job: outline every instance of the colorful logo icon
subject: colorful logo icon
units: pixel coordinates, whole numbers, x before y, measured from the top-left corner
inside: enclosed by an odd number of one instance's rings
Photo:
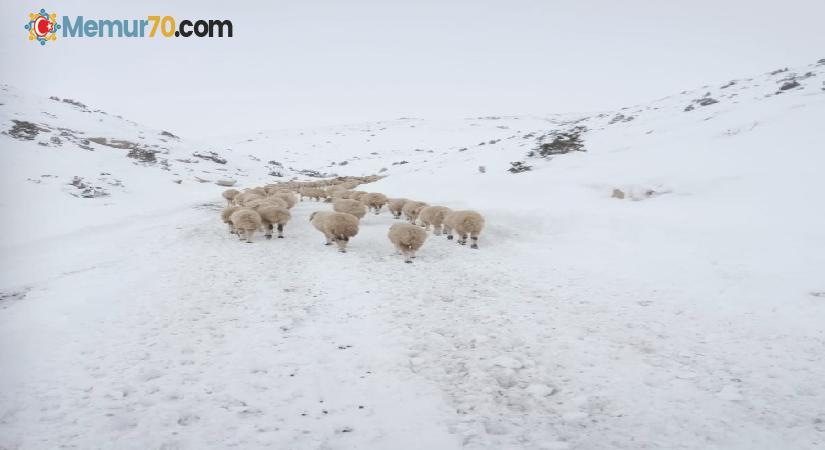
[[[62,27],[56,23],[57,14],[49,14],[42,8],[39,13],[33,13],[29,14],[29,21],[24,27],[29,33],[29,40],[35,40],[39,41],[41,45],[45,45],[47,41],[52,41],[56,40],[56,31]]]

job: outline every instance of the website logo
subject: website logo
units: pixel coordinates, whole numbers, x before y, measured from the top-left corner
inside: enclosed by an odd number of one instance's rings
[[[24,26],[29,33],[29,40],[37,40],[41,45],[45,45],[47,41],[56,41],[58,29],[64,38],[153,38],[157,37],[170,38],[216,38],[233,37],[233,25],[231,20],[221,19],[187,19],[178,21],[175,17],[169,16],[152,15],[145,18],[119,19],[106,19],[88,18],[81,15],[70,17],[47,13],[44,8],[38,13],[29,13],[29,22]]]
[[[33,13],[29,14],[29,21],[24,27],[29,33],[29,40],[37,40],[41,45],[45,45],[47,41],[52,41],[56,40],[56,31],[60,29],[61,25],[57,23],[57,15],[53,13],[51,14],[47,13],[45,9],[41,9],[39,13]]]

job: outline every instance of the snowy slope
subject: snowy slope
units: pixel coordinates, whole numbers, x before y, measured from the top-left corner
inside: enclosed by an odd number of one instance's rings
[[[16,119],[159,147],[171,170],[125,157],[126,150],[91,144],[92,152],[70,142],[44,148],[36,143],[55,131],[25,142],[2,135],[5,191],[23,194],[4,197],[0,296],[0,448],[376,448],[613,448],[726,449],[819,448],[824,440],[825,256],[824,168],[825,60],[809,66],[725,82],[616,111],[536,117],[495,117],[435,121],[412,119],[228,137],[207,143],[169,137],[127,121],[51,100],[33,100],[6,88],[1,107],[4,130]],[[385,239],[391,216],[367,216],[347,255],[333,252],[306,221],[310,213],[330,206],[308,201],[296,206],[284,240],[239,244],[217,220],[220,187],[193,179],[231,175],[244,185],[274,181],[273,169],[288,179],[305,170],[342,175],[387,174],[363,189],[484,212],[488,223],[477,252],[431,235],[414,264],[405,266]],[[526,156],[548,132],[583,126],[584,151],[543,158]],[[97,180],[111,195],[79,199],[66,184],[74,175]],[[216,151],[227,164],[179,162],[199,151]],[[532,171],[509,173],[511,161],[523,161]],[[100,172],[111,173],[124,187],[107,185]],[[55,173],[39,183],[26,180]],[[611,198],[615,188],[627,198]]]

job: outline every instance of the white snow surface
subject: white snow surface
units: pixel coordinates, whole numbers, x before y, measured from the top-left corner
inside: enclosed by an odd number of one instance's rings
[[[118,117],[59,101],[26,97],[7,85],[0,91],[0,128],[8,132],[17,119],[43,128],[31,141],[0,135],[3,192],[0,209],[0,449],[106,448],[113,449],[289,448],[294,449],[812,449],[825,447],[825,175],[825,60],[808,66],[705,87],[618,111],[538,117],[496,117],[433,121],[411,118],[316,129],[271,131],[208,142],[169,137]],[[307,221],[312,211],[331,209],[328,204],[305,201],[296,206],[283,238],[240,244],[219,220],[221,186],[194,180],[233,178],[243,187],[302,176],[301,169],[341,175],[374,174],[389,176],[362,189],[483,213],[488,221],[476,251],[431,234],[413,264],[404,264],[386,237],[391,215],[366,216],[346,255],[333,251]],[[527,157],[539,135],[583,125],[585,150],[544,159]],[[127,150],[81,141],[90,137],[127,140],[158,152],[154,164],[126,157]],[[83,199],[69,183],[75,175],[109,192],[107,196]],[[523,161],[534,169],[517,175],[507,171],[510,161]],[[210,150],[228,161],[224,164],[191,156]],[[719,101],[703,107],[694,102],[705,97]],[[624,191],[626,199],[611,198],[614,188]],[[800,86],[776,93],[794,79]]]

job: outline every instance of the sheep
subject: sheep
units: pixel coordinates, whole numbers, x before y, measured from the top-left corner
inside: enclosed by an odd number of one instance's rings
[[[357,200],[358,201],[362,201],[364,196],[366,196],[368,193],[364,191],[353,191],[350,196],[349,199]]]
[[[230,235],[235,232],[234,227],[231,220],[230,221],[230,216],[240,208],[239,206],[230,206],[222,210],[221,214],[221,218],[224,223],[228,225]]]
[[[286,202],[288,209],[291,209],[297,204],[298,200],[294,194],[290,192],[278,192],[273,194],[268,198],[277,198],[281,199]]]
[[[266,198],[256,198],[245,202],[244,205],[246,207],[251,208],[256,210],[264,206],[274,206],[284,208],[288,208],[287,202],[277,197],[268,197]]]
[[[243,192],[235,196],[233,200],[234,204],[240,206],[244,206],[246,202],[263,197],[255,193],[246,191],[248,192]]]
[[[402,209],[405,203],[409,202],[409,200],[405,198],[393,198],[388,200],[388,208],[391,213],[395,219],[399,219],[402,213]]]
[[[442,228],[445,215],[453,211],[449,208],[441,206],[428,206],[423,208],[422,208],[418,216],[424,227],[425,231],[429,231],[429,228],[432,224],[434,235],[439,236],[442,234]]]
[[[246,190],[246,192],[250,192],[256,194],[260,196],[266,196],[267,194],[266,190],[264,188],[260,187],[257,187]]]
[[[379,215],[382,208],[387,202],[387,198],[384,194],[378,193],[369,193],[360,199],[370,210],[373,210],[375,215]]]
[[[232,204],[233,199],[241,192],[236,189],[228,189],[224,191],[223,190],[222,196],[227,202],[227,207],[231,206]]]
[[[458,243],[461,245],[466,245],[468,233],[472,240],[471,248],[478,249],[478,237],[485,224],[485,220],[481,214],[475,211],[469,210],[464,210],[460,211],[453,211],[445,215],[443,223],[448,240],[453,240],[453,230],[459,235]]]
[[[333,201],[333,210],[337,212],[346,213],[350,214],[358,218],[359,220],[365,216],[367,212],[367,208],[364,204],[360,202],[355,200],[345,199],[337,199]]]
[[[330,196],[333,200],[335,199],[344,198],[348,198],[349,194],[350,191],[342,190],[339,190],[332,192]]]
[[[358,234],[358,218],[350,214],[338,212],[321,211],[317,211],[312,213],[309,219],[313,226],[325,235],[326,239],[326,245],[331,245],[335,241],[341,253],[346,253],[346,247],[349,239]]]
[[[416,257],[415,252],[419,250],[426,240],[427,236],[426,231],[417,226],[406,223],[396,223],[391,226],[388,233],[388,237],[398,251],[404,255],[405,259],[405,263],[413,263],[412,258]]]
[[[253,234],[261,227],[261,217],[258,212],[250,208],[240,208],[229,216],[234,227],[238,233],[239,238],[243,240],[245,236],[247,243],[252,243]]]
[[[417,201],[407,201],[402,208],[402,212],[403,212],[410,224],[415,224],[417,219],[420,212],[420,210],[429,205],[425,203]]]
[[[291,219],[291,215],[288,209],[275,206],[267,205],[259,208],[257,211],[261,217],[261,220],[265,233],[266,240],[272,238],[273,225],[277,225],[278,238],[284,238],[283,233],[284,225]]]

